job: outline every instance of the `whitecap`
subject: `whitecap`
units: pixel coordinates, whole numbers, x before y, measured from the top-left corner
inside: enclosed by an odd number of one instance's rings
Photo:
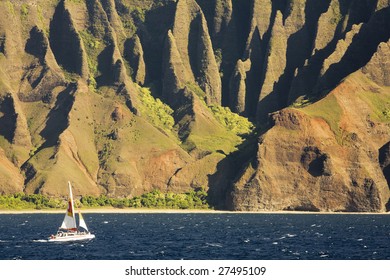
[[[276,245],[278,244],[278,242],[274,242],[271,244]]]
[[[320,251],[319,254],[321,258],[325,258],[330,256],[326,253],[322,251]]]
[[[279,240],[281,240],[287,238],[292,238],[298,236],[295,234],[290,234],[288,233],[279,238]]]
[[[286,234],[286,236],[290,238],[298,236],[295,234]]]
[[[49,241],[45,239],[39,239],[37,240],[33,240],[33,242],[41,243],[45,243]]]
[[[243,240],[244,243],[246,243],[250,242],[250,239],[247,239]]]
[[[360,242],[364,240],[361,238],[356,240]]]
[[[110,223],[107,221],[102,222],[105,224],[106,224]]]
[[[216,247],[221,248],[224,246],[222,244],[218,243],[207,243],[205,244],[211,247]]]

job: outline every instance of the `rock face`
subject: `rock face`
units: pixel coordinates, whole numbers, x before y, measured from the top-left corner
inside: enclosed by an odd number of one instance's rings
[[[208,29],[206,20],[201,9],[195,0],[179,0],[177,4],[173,28],[171,36],[175,39],[178,52],[182,62],[186,78],[186,82],[197,83],[202,90],[206,93],[206,102],[210,104],[221,104],[221,81]]]
[[[136,34],[134,37],[129,40],[126,46],[127,47],[127,51],[128,53],[126,57],[131,67],[133,72],[132,75],[133,80],[137,83],[143,86],[146,82],[146,68],[144,58],[144,54],[141,42],[138,36]]]
[[[388,184],[390,184],[390,142],[389,142],[379,149],[379,159],[380,165],[383,171],[383,173]]]
[[[261,0],[243,1],[221,0],[99,0],[83,1],[57,0],[17,1],[0,1],[0,193],[28,192],[59,196],[66,194],[66,181],[72,180],[76,195],[86,194],[130,197],[154,190],[182,192],[201,187],[208,190],[210,202],[217,208],[239,210],[365,211],[376,212],[384,211],[389,204],[390,66],[390,1],[332,0]]]
[[[241,114],[245,112],[246,106],[246,85],[247,73],[251,67],[251,60],[242,61],[238,60],[234,73],[231,77],[230,86],[230,104],[233,112]]]
[[[249,165],[234,184],[231,196],[231,208],[237,210],[288,210],[321,211],[384,211],[388,200],[389,192],[388,181],[388,144],[382,146],[388,139],[389,127],[379,122],[373,122],[369,119],[372,112],[364,104],[365,79],[362,73],[356,73],[343,82],[321,101],[303,108],[285,109],[272,115],[273,127],[260,138],[256,159],[256,166]],[[323,106],[337,108],[330,116],[318,109]],[[380,91],[384,98],[388,100],[388,93]]]
[[[377,51],[372,57],[370,61],[363,67],[363,73],[367,74],[369,77],[379,85],[384,86],[390,86],[390,57],[389,58],[390,50],[390,40],[379,44]]]

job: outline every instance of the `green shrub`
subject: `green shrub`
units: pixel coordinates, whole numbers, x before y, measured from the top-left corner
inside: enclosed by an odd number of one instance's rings
[[[29,8],[28,4],[25,3],[21,5],[21,14],[23,19],[27,18],[27,17],[29,13]]]
[[[208,106],[219,123],[221,123],[224,127],[238,135],[246,135],[251,133],[254,127],[253,125],[248,119],[241,116],[232,112],[231,111],[228,107],[224,107],[217,105]]]
[[[139,87],[139,94],[140,100],[142,104],[141,113],[142,115],[147,117],[150,122],[155,126],[163,129],[167,131],[171,131],[175,123],[172,115],[174,111],[167,105],[162,102],[159,98],[155,98],[152,96],[150,88],[143,88]]]
[[[131,13],[132,17],[133,15],[134,20],[141,22],[145,22],[145,10],[142,9],[138,7],[136,7]]]
[[[206,99],[206,95],[204,91],[199,87],[199,85],[192,83],[188,82],[187,84],[186,82],[186,87],[191,91],[194,93],[204,101]]]
[[[97,197],[86,195],[75,201],[75,208],[92,207],[107,207],[124,208],[128,207],[133,208],[146,208],[169,209],[206,209],[210,208],[207,199],[207,192],[202,188],[198,188],[187,193],[181,194],[171,193],[173,192],[163,193],[157,190],[132,198],[110,198],[105,195],[101,195]],[[40,194],[32,194],[28,195],[23,193],[17,193],[12,195],[4,195],[0,196],[0,209],[65,209],[67,206],[67,200],[56,198],[50,198]]]
[[[97,58],[100,52],[104,49],[105,45],[103,41],[103,40],[100,39],[93,36],[94,35],[87,31],[80,31],[79,33],[83,42],[88,58],[87,57],[88,63],[88,65],[91,75],[90,79],[96,77],[100,74],[98,70],[98,60]]]

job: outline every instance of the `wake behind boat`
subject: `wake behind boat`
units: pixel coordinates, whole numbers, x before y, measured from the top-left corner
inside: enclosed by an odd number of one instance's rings
[[[74,204],[72,192],[72,188],[70,182],[68,182],[69,188],[69,194],[70,192],[69,198],[68,207],[63,221],[61,226],[55,235],[50,235],[48,242],[61,242],[74,241],[89,240],[95,238],[95,235],[90,233],[81,213],[79,211],[79,225],[77,228],[74,208]]]

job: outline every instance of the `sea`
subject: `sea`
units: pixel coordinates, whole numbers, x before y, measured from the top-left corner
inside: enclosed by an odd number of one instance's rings
[[[55,244],[47,242],[48,236],[55,233],[63,218],[64,214],[0,214],[0,260],[151,260],[390,260],[390,215],[366,214],[249,214],[223,213],[149,213],[145,214],[137,213],[110,214],[84,213],[84,217],[91,232],[97,237],[90,241]]]

